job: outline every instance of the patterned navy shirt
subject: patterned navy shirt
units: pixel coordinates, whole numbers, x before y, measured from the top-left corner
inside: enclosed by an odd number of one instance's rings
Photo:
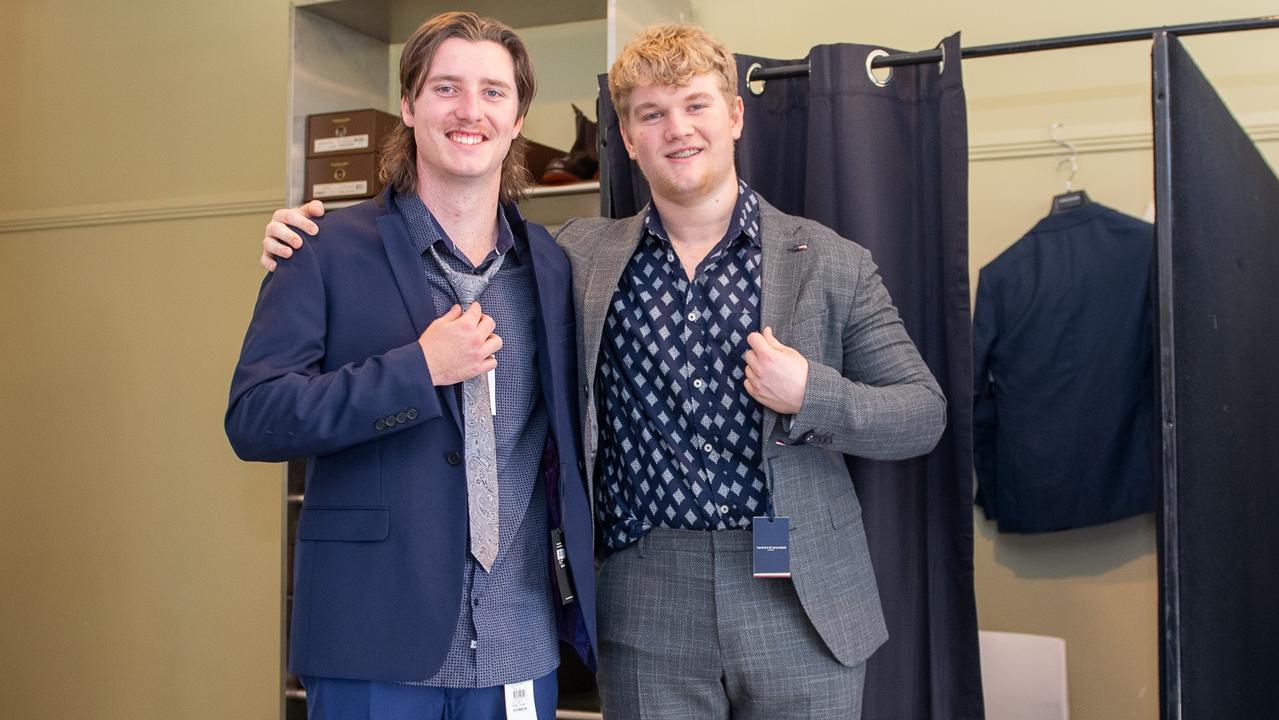
[[[761,461],[762,408],[744,389],[744,354],[749,348],[745,337],[760,329],[760,279],[759,200],[743,182],[727,233],[699,264],[690,282],[655,209],[650,204],[641,240],[619,281],[604,326],[597,385],[601,467],[597,508],[603,540],[610,551],[621,549],[655,527],[712,531],[750,527],[751,518],[766,511],[768,493]]]
[[[452,688],[482,688],[541,677],[558,666],[558,638],[549,577],[549,536],[546,489],[538,470],[550,428],[538,375],[528,369],[536,366],[536,291],[526,238],[515,236],[504,212],[499,210],[496,248],[476,268],[456,246],[417,195],[393,196],[420,256],[438,315],[457,302],[455,291],[428,249],[434,243],[443,261],[459,272],[482,272],[500,253],[507,256],[478,300],[497,325],[495,331],[503,340],[495,376],[496,413],[494,417],[499,491],[499,553],[487,574],[468,551],[464,558],[463,589],[455,633],[441,668],[434,677],[410,684]]]

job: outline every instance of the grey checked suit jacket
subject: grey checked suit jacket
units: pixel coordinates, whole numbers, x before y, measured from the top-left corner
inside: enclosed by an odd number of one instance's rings
[[[762,327],[772,327],[777,338],[809,359],[806,391],[800,412],[786,419],[765,408],[763,420],[764,457],[771,468],[776,512],[791,517],[792,579],[805,612],[836,658],[847,666],[863,662],[887,637],[857,498],[842,455],[846,454],[875,459],[901,459],[928,453],[939,439],[945,424],[945,398],[902,324],[868,251],[817,223],[783,213],[762,202]],[[639,243],[643,214],[621,220],[579,219],[562,226],[557,238],[572,263],[579,349],[579,372],[586,473],[593,503],[597,444],[595,382],[603,326],[618,280]]]

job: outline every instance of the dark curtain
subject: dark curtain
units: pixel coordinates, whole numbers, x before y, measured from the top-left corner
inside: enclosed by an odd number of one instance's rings
[[[1274,520],[1279,507],[1279,387],[1274,377],[1279,364],[1279,296],[1274,289],[1279,270],[1279,179],[1177,37],[1157,34],[1153,50],[1157,266],[1163,485],[1159,531],[1162,718],[1275,718],[1275,702],[1268,686],[1279,671],[1279,617],[1274,608],[1279,589],[1279,524]]]
[[[868,662],[864,720],[912,719],[957,720],[983,717],[972,566],[972,339],[967,262],[967,133],[958,34],[943,41],[945,62],[895,68],[885,87],[876,86],[867,73],[867,58],[873,46],[845,44],[814,47],[810,54],[811,77],[770,81],[758,98],[745,87],[745,73],[754,62],[766,67],[803,63],[738,55],[739,86],[745,105],[745,129],[736,151],[740,176],[780,210],[819,221],[870,250],[908,330],[948,397],[948,428],[937,448],[929,456],[902,462],[848,461],[859,496],[891,639]],[[626,155],[602,78],[600,117],[605,164],[602,209],[606,216],[621,217],[637,212],[649,199],[647,184]]]

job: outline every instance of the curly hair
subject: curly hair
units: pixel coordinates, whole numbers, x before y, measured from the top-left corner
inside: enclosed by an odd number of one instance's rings
[[[737,75],[735,59],[725,46],[698,26],[690,25],[667,24],[649,27],[634,38],[623,48],[613,64],[608,77],[610,96],[621,123],[627,125],[630,97],[633,90],[639,85],[687,85],[695,75],[709,73],[715,76],[730,107],[737,96]]]

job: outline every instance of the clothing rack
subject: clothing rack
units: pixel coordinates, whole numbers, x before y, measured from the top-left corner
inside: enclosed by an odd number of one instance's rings
[[[1149,39],[1162,30],[1177,35],[1198,35],[1279,27],[1279,15],[1247,19],[1207,22],[1070,36],[986,45],[961,49],[961,58],[965,59],[1126,42]],[[872,68],[891,67],[944,61],[944,51],[940,48],[912,53],[901,53],[877,57],[871,63]],[[809,74],[809,63],[752,69],[747,74],[747,82],[804,77]]]

